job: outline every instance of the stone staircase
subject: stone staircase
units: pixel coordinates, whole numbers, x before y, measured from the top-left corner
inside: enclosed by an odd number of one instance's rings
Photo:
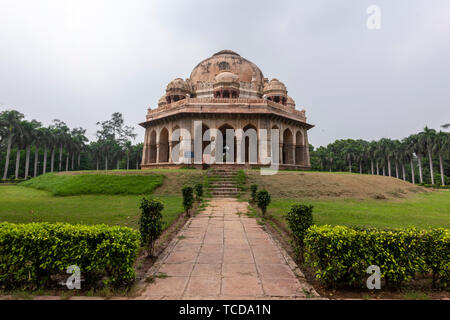
[[[209,185],[209,190],[212,196],[218,198],[234,198],[238,196],[239,190],[236,185],[236,180],[237,170],[230,168],[213,168],[208,171]]]

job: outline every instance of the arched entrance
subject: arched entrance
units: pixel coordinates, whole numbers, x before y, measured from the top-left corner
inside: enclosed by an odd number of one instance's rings
[[[226,135],[226,130],[229,129],[234,130],[234,128],[228,124],[223,124],[218,130],[221,132],[223,141],[222,161],[225,163],[226,162],[236,162],[236,153],[237,155],[236,148],[237,144],[236,142],[236,138],[234,134],[232,139]]]
[[[258,161],[258,140],[257,131],[256,127],[250,124],[248,124],[243,128],[244,134],[243,138],[244,140],[244,159],[245,163],[257,163]]]
[[[164,129],[162,129],[160,133],[159,144],[159,163],[164,163],[169,162],[169,135],[168,131],[165,127]]]
[[[293,136],[291,131],[288,128],[284,130],[283,137],[283,164],[293,164]]]
[[[150,135],[150,139],[149,156],[149,162],[152,163],[156,163],[157,157],[157,150],[156,135],[156,131],[154,130],[153,129]]]
[[[301,131],[297,131],[296,136],[295,158],[295,164],[298,165],[302,164],[303,163],[304,155],[304,144],[303,135]]]

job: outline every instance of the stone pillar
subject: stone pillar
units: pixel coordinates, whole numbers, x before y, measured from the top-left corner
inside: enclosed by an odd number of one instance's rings
[[[280,164],[283,164],[284,163],[283,148],[283,144],[285,143],[281,142],[280,143],[280,149],[279,147],[280,151],[279,158]]]
[[[236,155],[236,163],[241,164],[245,163],[245,140],[242,139],[242,137],[236,137],[236,151],[235,149]],[[244,141],[244,145],[242,145],[242,141]]]
[[[156,159],[155,163],[159,163],[159,154],[160,148],[159,141],[156,145]]]
[[[311,166],[310,160],[309,147],[308,136],[306,130],[305,133],[305,144],[304,149],[305,147],[304,153],[305,157],[303,158],[307,161],[304,161],[306,166]]]
[[[142,164],[146,164],[148,160],[148,147],[149,131],[147,128],[146,131],[144,140],[143,151],[142,160]]]
[[[172,149],[174,145],[174,142],[170,140],[168,142],[168,163],[172,163]]]
[[[292,150],[291,153],[292,153],[291,156],[291,161],[290,159],[291,164],[295,165],[295,144],[292,144],[290,149]]]

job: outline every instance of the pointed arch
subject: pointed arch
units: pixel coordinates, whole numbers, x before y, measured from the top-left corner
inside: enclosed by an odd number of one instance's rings
[[[156,163],[157,147],[156,130],[153,129],[150,134],[149,147],[149,162],[152,163]]]
[[[283,133],[283,153],[282,157],[283,161],[283,164],[292,164],[294,163],[293,154],[293,146],[294,148],[293,139],[293,135],[290,129],[286,128]]]
[[[244,155],[244,159],[245,163],[257,163],[258,161],[258,131],[256,127],[252,124],[247,124],[243,129],[244,134],[242,143],[244,147],[243,153]]]
[[[228,154],[228,161],[236,162],[236,154],[237,156],[236,148],[237,144],[236,137],[234,134],[232,141],[229,136],[228,138],[226,134],[227,129],[236,130],[232,126],[227,123],[225,123],[218,128],[222,135],[223,143],[222,142],[223,149],[222,153],[226,156],[223,158],[226,158]],[[227,159],[223,159],[224,163]]]
[[[299,130],[296,132],[296,136],[295,143],[296,141],[295,150],[295,163],[296,165],[300,165],[303,164],[304,160],[304,154],[305,150],[304,138],[303,134],[301,130]]]
[[[167,129],[168,128],[164,128],[160,131],[159,140],[159,163],[165,163],[169,162],[169,133]]]

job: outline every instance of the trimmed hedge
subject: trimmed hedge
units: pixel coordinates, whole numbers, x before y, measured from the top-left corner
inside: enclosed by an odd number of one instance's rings
[[[449,185],[433,184],[435,185],[431,184],[428,184],[422,183],[418,185],[428,188],[443,189],[450,189],[450,186]]]
[[[418,230],[414,228],[393,231],[372,229],[367,230],[351,228],[343,226],[326,226],[313,226],[308,229],[305,239],[306,260],[312,267],[316,268],[316,277],[329,286],[344,285],[358,286],[364,285],[368,275],[365,270],[371,265],[379,265],[381,272],[381,277],[385,279],[387,285],[399,286],[404,282],[412,279],[418,274],[426,274],[433,273],[433,285],[439,282],[440,286],[447,287],[450,282],[450,230],[446,229]]]
[[[139,233],[131,228],[114,226],[98,225],[90,226],[59,223],[54,224],[46,223],[14,224],[5,222],[0,224],[0,286],[7,289],[20,287],[30,289],[50,286],[55,282],[50,277],[64,273],[67,279],[66,271],[68,266],[77,265],[81,271],[81,275],[89,285],[106,276],[105,284],[122,285],[131,283],[135,276],[133,266],[137,257],[140,241]]]

